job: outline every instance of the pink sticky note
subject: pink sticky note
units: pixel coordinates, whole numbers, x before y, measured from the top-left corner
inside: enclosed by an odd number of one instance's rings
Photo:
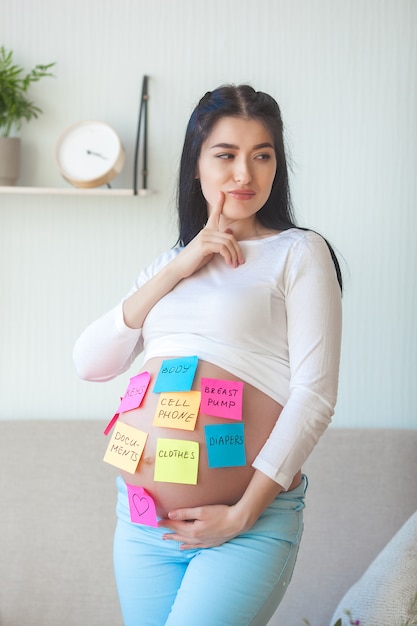
[[[138,486],[127,484],[130,513],[131,520],[132,522],[149,526],[157,527],[158,523],[154,501],[147,491],[143,488]]]
[[[119,417],[119,413],[116,413],[112,418],[106,427],[104,431],[104,434],[107,436],[113,427]]]
[[[221,417],[236,420],[242,420],[242,410],[243,382],[237,381],[201,378],[201,399],[200,412],[213,416]]]
[[[147,372],[143,372],[131,378],[128,387],[117,411],[119,413],[126,412],[139,407],[148,388],[150,380],[150,374]]]

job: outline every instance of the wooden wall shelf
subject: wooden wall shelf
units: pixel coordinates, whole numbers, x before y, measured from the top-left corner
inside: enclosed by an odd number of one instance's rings
[[[4,186],[0,186],[0,194],[29,195],[68,195],[72,196],[76,195],[80,196],[129,196],[133,197],[135,195],[133,189],[119,189],[97,188],[86,189],[67,187],[54,187]],[[138,189],[136,195],[140,197],[144,197],[152,195],[152,191],[148,189]]]

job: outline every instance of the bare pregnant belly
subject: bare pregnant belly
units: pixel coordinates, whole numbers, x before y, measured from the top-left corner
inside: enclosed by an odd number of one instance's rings
[[[151,392],[163,360],[159,358],[146,362],[141,370],[151,373],[150,386],[140,407],[120,415],[119,420],[148,434],[144,450],[135,473],[120,472],[126,483],[143,487],[153,497],[158,516],[165,517],[168,511],[176,508],[197,506],[211,504],[234,504],[239,500],[246,488],[254,472],[251,464],[266,441],[282,409],[282,406],[246,382],[243,386],[242,421],[244,425],[244,443],[246,462],[245,466],[225,467],[209,467],[204,426],[211,425],[230,424],[233,420],[208,415],[200,411],[193,431],[159,427],[153,425],[154,417],[158,406],[159,394]],[[188,440],[198,442],[199,452],[197,484],[154,481],[157,438]],[[201,378],[235,381],[240,380],[221,368],[200,360],[193,383],[192,390],[201,390]]]

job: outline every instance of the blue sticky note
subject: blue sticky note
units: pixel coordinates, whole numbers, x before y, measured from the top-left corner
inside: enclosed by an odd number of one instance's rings
[[[190,391],[192,386],[198,363],[198,356],[191,356],[165,360],[163,361],[153,389],[153,393],[170,392],[175,392]]]
[[[208,425],[204,426],[205,432],[206,446],[208,457],[208,467],[213,468],[239,466],[246,466],[246,459],[244,441],[244,423],[232,423],[234,424]]]

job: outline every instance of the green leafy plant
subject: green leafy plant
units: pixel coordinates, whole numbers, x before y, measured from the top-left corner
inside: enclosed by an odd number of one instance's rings
[[[0,135],[5,137],[9,136],[12,128],[20,129],[23,120],[29,121],[33,118],[37,118],[42,111],[28,96],[28,90],[31,84],[38,81],[44,77],[54,75],[49,71],[56,63],[52,63],[45,65],[37,65],[30,71],[26,74],[24,69],[13,62],[13,51],[7,51],[3,45],[0,48]]]

